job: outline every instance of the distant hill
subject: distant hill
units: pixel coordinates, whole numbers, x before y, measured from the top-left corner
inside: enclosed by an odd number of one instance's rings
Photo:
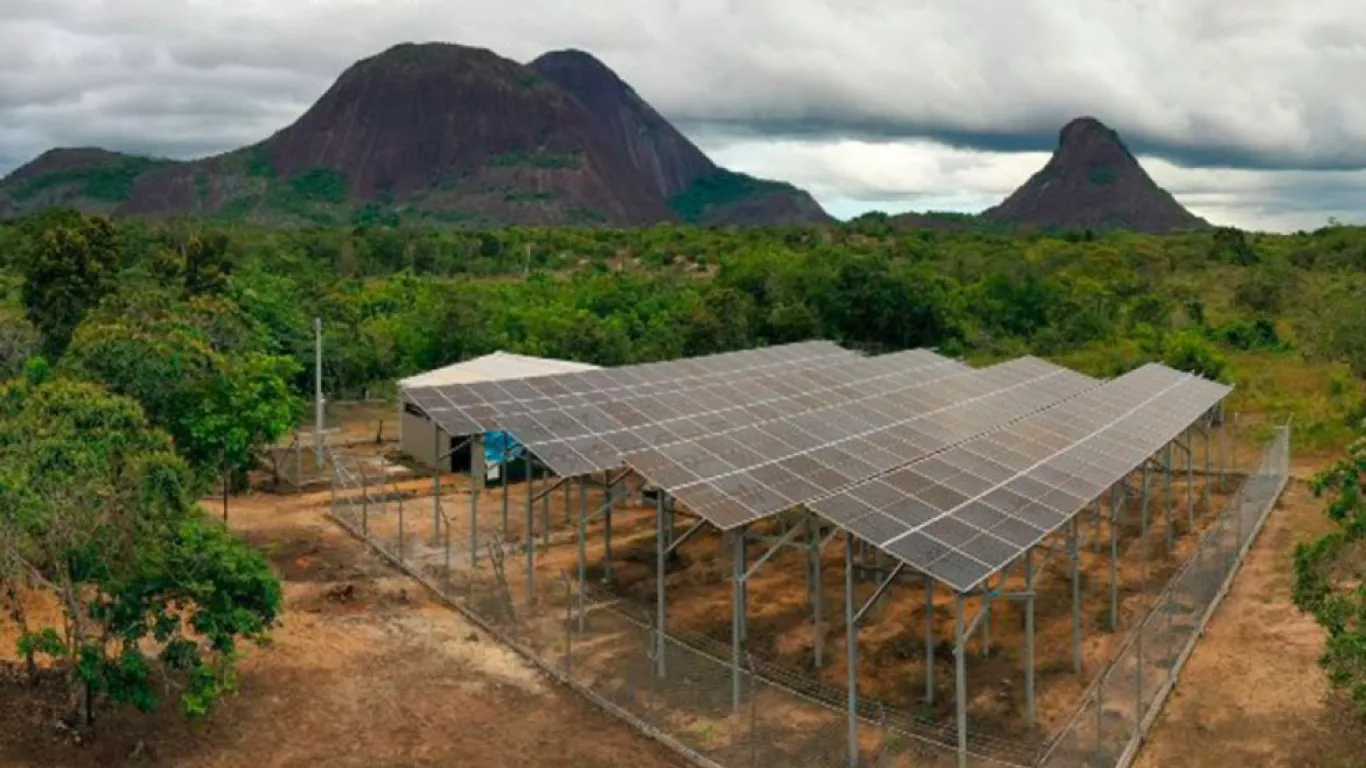
[[[991,222],[1047,228],[1100,230],[1125,229],[1141,232],[1164,233],[1209,228],[1210,224],[1187,210],[1154,182],[1127,148],[1117,133],[1094,118],[1084,117],[1069,122],[1060,132],[1058,146],[1047,164],[1000,204],[983,212],[982,218]]]
[[[592,224],[630,226],[672,221],[758,225],[832,220],[809,195],[787,184],[753,178],[718,167],[604,64],[582,51],[557,51],[523,66],[487,50],[449,44],[403,44],[351,65],[300,119],[258,144],[200,160],[181,162],[136,157],[95,149],[52,149],[0,181],[0,217],[19,215],[56,204],[121,215],[154,216],[189,214],[281,225],[366,223],[399,219],[467,226]]]

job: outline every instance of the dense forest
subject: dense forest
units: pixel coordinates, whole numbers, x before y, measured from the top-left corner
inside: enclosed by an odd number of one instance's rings
[[[1237,384],[1234,408],[1294,415],[1299,446],[1336,453],[1347,444],[1362,419],[1366,348],[1366,229],[1336,226],[1281,236],[1223,228],[1184,236],[1011,231],[980,226],[905,229],[889,216],[869,215],[839,226],[713,229],[674,225],[628,230],[574,228],[473,231],[396,227],[378,214],[348,228],[272,230],[190,221],[114,221],[67,211],[50,211],[0,227],[0,376],[11,380],[0,393],[0,503],[21,511],[18,526],[0,526],[0,599],[18,583],[48,582],[90,626],[60,637],[51,627],[28,632],[22,651],[74,658],[84,707],[95,693],[151,707],[156,689],[136,647],[154,638],[169,666],[191,674],[180,702],[197,713],[230,685],[235,641],[261,637],[278,612],[279,590],[259,556],[204,523],[193,500],[223,478],[241,484],[259,449],[299,424],[313,377],[313,317],[324,322],[324,390],[334,399],[391,394],[395,378],[498,349],[615,365],[820,337],[875,352],[925,345],[978,363],[1031,352],[1106,377],[1155,359]],[[79,492],[101,501],[67,509]],[[183,635],[180,618],[201,631]]]

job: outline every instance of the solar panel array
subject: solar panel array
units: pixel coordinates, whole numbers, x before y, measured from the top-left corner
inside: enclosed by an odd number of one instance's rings
[[[511,433],[559,476],[570,477],[621,466],[626,454],[703,438],[734,429],[791,416],[834,404],[872,397],[971,368],[926,350],[910,350],[818,368],[750,371],[677,391],[637,394],[530,413],[500,415],[495,418],[498,427]]]
[[[769,371],[775,372],[834,366],[864,357],[828,341],[809,341],[692,358],[506,380],[414,388],[404,394],[444,431],[454,437],[469,436],[497,428],[495,418],[501,414],[535,412],[568,406],[609,402],[625,395],[674,392],[748,372]]]
[[[661,487],[696,514],[725,530],[835,492],[1100,385],[1097,380],[1029,356],[980,370],[968,370],[792,416],[632,454],[626,459],[631,468]]]
[[[1227,386],[1152,363],[1031,417],[810,504],[812,511],[961,592],[969,590],[1065,524],[1077,512],[1217,404],[1230,391]]]

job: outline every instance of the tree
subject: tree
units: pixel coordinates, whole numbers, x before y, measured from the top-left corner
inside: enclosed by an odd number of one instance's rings
[[[1301,610],[1311,614],[1326,631],[1328,638],[1320,662],[1327,672],[1332,685],[1345,691],[1353,702],[1359,715],[1366,719],[1366,582],[1362,581],[1361,559],[1366,553],[1366,466],[1366,437],[1353,443],[1346,457],[1314,477],[1311,485],[1316,497],[1329,497],[1325,513],[1338,529],[1315,540],[1298,544],[1294,554],[1295,571],[1294,602]]]
[[[223,315],[201,311],[197,302],[166,307],[160,312],[144,307],[142,313],[127,313],[115,318],[99,313],[77,331],[60,366],[62,371],[105,384],[112,392],[138,400],[152,423],[171,433],[180,452],[204,478],[233,473],[240,475],[255,466],[254,451],[286,433],[303,415],[304,403],[287,385],[302,367],[294,360],[253,350],[250,340],[223,326]]]
[[[53,592],[63,609],[59,621],[21,615],[20,651],[29,656],[47,656],[65,668],[70,686],[70,724],[90,726],[98,700],[151,710],[168,691],[189,716],[206,715],[215,700],[232,689],[239,642],[263,640],[279,615],[280,587],[264,559],[207,519],[195,501],[191,473],[164,433],[151,427],[136,401],[112,395],[96,384],[34,375],[0,387],[0,594],[14,596],[33,586]]]
[[[37,242],[25,260],[22,301],[31,322],[43,334],[46,353],[55,356],[62,352],[85,314],[113,289],[119,260],[117,231],[109,219],[97,216],[54,217],[37,236]]]

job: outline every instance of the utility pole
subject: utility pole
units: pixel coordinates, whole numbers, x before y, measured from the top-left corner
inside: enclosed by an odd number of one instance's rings
[[[321,470],[324,464],[324,456],[322,440],[322,434],[324,418],[324,399],[322,389],[322,326],[320,317],[315,317],[314,325],[315,333],[315,417],[314,432],[315,454],[315,468]]]

